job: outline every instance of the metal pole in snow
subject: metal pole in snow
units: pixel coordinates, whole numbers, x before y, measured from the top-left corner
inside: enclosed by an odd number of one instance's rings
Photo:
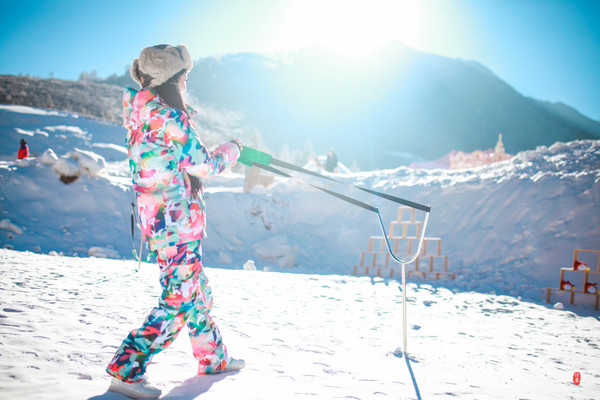
[[[407,349],[407,315],[406,284],[406,264],[409,264],[415,261],[421,252],[425,233],[427,226],[430,213],[426,212],[422,230],[419,236],[419,240],[416,252],[409,260],[400,259],[395,256],[393,252],[387,236],[379,210],[377,210],[377,213],[379,221],[388,250],[392,258],[402,265],[402,288],[403,310],[403,349],[405,356]]]
[[[403,349],[406,357],[407,351],[407,315],[406,292],[406,264],[402,262],[402,291],[403,323]]]
[[[403,309],[403,348],[405,355],[407,348],[407,320],[406,287],[406,265],[415,261],[420,254],[428,221],[431,209],[431,207],[420,204],[365,188],[353,185],[339,181],[330,177],[319,174],[276,159],[266,153],[244,146],[238,162],[246,165],[250,167],[256,166],[276,174],[290,178],[300,179],[294,177],[271,166],[271,164],[284,168],[294,170],[305,174],[327,179],[343,184],[348,185],[372,194],[407,206],[425,212],[425,217],[422,230],[419,236],[417,250],[410,260],[400,260],[394,253],[389,242],[387,234],[378,208],[372,206],[355,199],[334,191],[308,183],[310,185],[331,195],[373,212],[377,214],[380,225],[387,247],[389,253],[393,259],[402,265],[402,287]]]

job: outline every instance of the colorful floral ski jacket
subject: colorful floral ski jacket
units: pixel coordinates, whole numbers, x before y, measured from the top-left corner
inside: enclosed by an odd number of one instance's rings
[[[234,143],[224,143],[210,154],[207,149],[201,142],[188,114],[167,105],[152,89],[137,90],[127,87],[124,92],[124,125],[128,129],[127,142],[130,169],[132,176],[133,188],[136,192],[141,229],[151,251],[170,246],[191,242],[205,237],[206,224],[204,195],[201,186],[197,196],[192,190],[190,176],[201,178],[217,175],[235,164],[240,154],[239,146]],[[188,113],[192,115],[193,110],[188,108]]]

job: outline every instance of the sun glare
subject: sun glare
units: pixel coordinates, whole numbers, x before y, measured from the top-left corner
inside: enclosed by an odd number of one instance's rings
[[[314,45],[321,45],[333,52],[349,58],[361,59],[368,56],[384,43],[396,40],[401,41],[409,45],[414,45],[419,39],[421,20],[419,4],[416,0],[368,0],[364,1],[352,0],[303,0],[291,2],[281,23],[279,46],[282,49],[296,48]]]

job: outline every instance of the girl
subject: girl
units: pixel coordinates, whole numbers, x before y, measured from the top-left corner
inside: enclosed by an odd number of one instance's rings
[[[201,240],[205,235],[205,201],[200,178],[216,175],[235,164],[243,147],[238,139],[223,144],[210,154],[201,142],[191,119],[193,110],[185,105],[182,96],[186,89],[187,74],[193,66],[189,52],[185,46],[158,45],[144,49],[131,67],[131,77],[142,86],[140,91],[126,87],[124,95],[124,125],[128,130],[127,145],[134,189],[136,193],[142,233],[160,268],[160,281],[163,291],[157,308],[153,309],[139,329],[131,331],[118,350],[107,369],[112,378],[109,390],[140,398],[158,398],[162,392],[148,384],[145,377],[146,368],[154,355],[169,346],[184,325],[188,327],[194,356],[199,362],[198,374],[210,374],[244,368],[244,361],[230,358],[217,327],[209,314],[212,304],[212,298],[202,266]]]

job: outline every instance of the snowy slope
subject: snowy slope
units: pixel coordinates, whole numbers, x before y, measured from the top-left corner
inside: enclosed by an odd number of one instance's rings
[[[25,106],[9,105],[0,105],[0,160],[15,160],[20,139],[25,139],[28,143],[31,157],[39,156],[48,148],[52,148],[58,156],[76,148],[93,151],[104,157],[108,161],[117,161],[126,159],[125,138],[125,129],[113,123],[58,111],[39,109]]]
[[[449,258],[449,269],[457,274],[457,280],[448,284],[460,289],[519,296],[541,300],[543,287],[558,286],[558,268],[571,265],[573,248],[600,249],[600,141],[574,141],[521,153],[511,160],[471,170],[413,170],[405,168],[340,176],[345,182],[362,185],[433,206],[427,235],[443,238],[443,251]],[[2,160],[0,164],[0,220],[6,220],[0,233],[0,243],[3,247],[47,253],[54,251],[69,255],[103,254],[118,258],[131,258],[132,247],[130,227],[131,195],[125,154],[121,145],[125,132],[122,127],[67,114],[16,106],[1,106],[0,111]],[[279,180],[268,190],[243,194],[243,176],[241,172],[207,180],[208,237],[203,244],[207,265],[239,269],[250,258],[261,268],[291,272],[348,274],[359,261],[360,252],[367,249],[369,235],[380,235],[376,215],[326,195],[294,180]],[[33,152],[40,154],[51,147],[59,157],[77,148],[105,156],[107,169],[99,178],[82,177],[70,185],[62,184],[53,169],[37,160],[13,161],[20,137],[27,139]],[[395,220],[397,205],[336,185],[335,188],[381,208],[384,222]],[[23,234],[17,234],[10,227],[16,227]]]

